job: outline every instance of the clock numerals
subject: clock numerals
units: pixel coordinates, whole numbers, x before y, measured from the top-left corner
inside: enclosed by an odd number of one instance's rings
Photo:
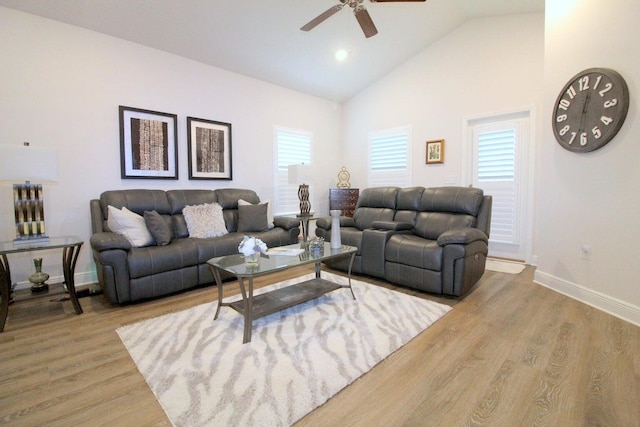
[[[586,132],[582,132],[580,136],[580,144],[581,146],[585,146],[588,143],[587,134]]]
[[[606,88],[598,92],[600,96],[600,97],[604,97],[605,94],[613,89],[613,84],[609,82],[610,83],[606,83],[605,87]]]
[[[592,68],[583,71],[574,76],[563,88],[557,98],[552,118],[554,135],[556,139],[565,149],[576,152],[588,152],[601,148],[606,144],[617,134],[625,120],[629,105],[629,93],[626,83],[620,74],[613,70],[605,68]]]
[[[581,78],[580,78],[578,82],[580,91],[584,91],[589,89],[589,77],[590,76],[586,75]]]
[[[618,103],[616,98],[614,98],[610,100],[604,102],[604,108],[610,108],[616,106]]]

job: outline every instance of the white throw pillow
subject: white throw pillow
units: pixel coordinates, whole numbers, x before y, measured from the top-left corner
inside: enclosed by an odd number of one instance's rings
[[[189,237],[196,238],[205,238],[221,236],[228,233],[225,223],[222,211],[222,207],[217,203],[185,206],[182,210],[189,233]]]
[[[267,206],[267,223],[268,229],[270,229],[274,228],[274,218],[272,209],[272,205],[269,200],[266,200],[258,204],[266,204]],[[238,201],[238,205],[251,205],[253,204],[243,199],[239,199]]]
[[[143,217],[129,210],[125,206],[121,210],[109,205],[107,223],[108,227],[111,231],[124,236],[134,247],[142,247],[154,244],[154,239],[146,226],[145,221]]]

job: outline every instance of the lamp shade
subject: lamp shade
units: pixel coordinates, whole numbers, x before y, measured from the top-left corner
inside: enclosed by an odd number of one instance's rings
[[[299,164],[293,165],[288,165],[288,184],[293,185],[313,182],[312,181],[312,175],[313,170],[311,165]]]
[[[0,144],[0,181],[5,181],[22,182],[26,181],[43,182],[53,182],[58,180],[58,169],[57,150],[49,148],[27,146]]]

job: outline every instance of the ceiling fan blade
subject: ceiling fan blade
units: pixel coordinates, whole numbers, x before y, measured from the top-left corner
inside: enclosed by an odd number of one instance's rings
[[[333,15],[338,12],[343,8],[343,4],[339,4],[332,7],[327,10],[316,17],[300,28],[303,31],[309,31]]]
[[[363,31],[366,38],[372,37],[378,33],[378,31],[373,22],[367,10],[363,7],[359,7],[354,10],[355,16]]]

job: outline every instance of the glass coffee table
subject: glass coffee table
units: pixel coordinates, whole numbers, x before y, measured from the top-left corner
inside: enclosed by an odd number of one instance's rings
[[[218,287],[218,303],[214,319],[217,319],[222,306],[229,306],[244,316],[244,324],[243,343],[251,342],[252,322],[257,319],[316,298],[340,288],[348,288],[355,300],[355,295],[351,286],[351,270],[358,248],[344,245],[337,249],[331,249],[328,241],[319,253],[301,249],[299,244],[295,244],[271,249],[273,253],[288,251],[292,253],[303,251],[297,255],[285,255],[271,254],[261,257],[258,265],[246,265],[243,254],[239,254],[213,258],[207,261]],[[315,278],[272,291],[254,296],[253,280],[257,277],[312,263],[315,264]],[[327,259],[350,257],[348,273],[348,285],[341,285],[321,278],[321,263]],[[241,300],[230,302],[223,302],[223,290],[222,273],[230,274],[238,279],[242,296]]]

